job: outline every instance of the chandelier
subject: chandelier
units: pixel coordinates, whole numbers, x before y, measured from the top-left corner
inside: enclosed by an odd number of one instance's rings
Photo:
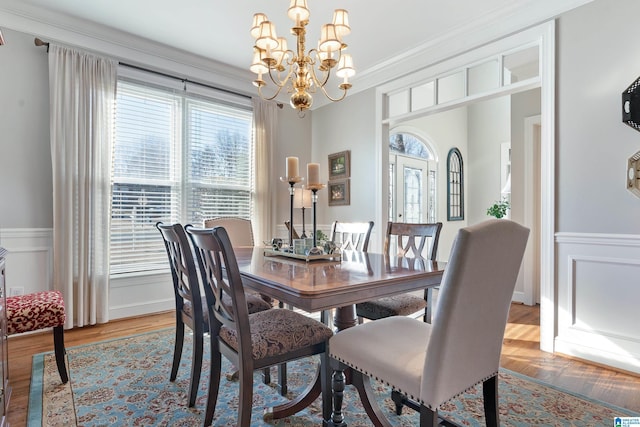
[[[319,88],[330,101],[341,101],[352,86],[347,80],[355,74],[352,56],[344,51],[348,46],[342,42],[342,37],[349,34],[348,12],[343,9],[335,9],[332,23],[322,25],[320,38],[317,47],[306,52],[306,29],[310,15],[306,0],[291,0],[287,16],[295,22],[290,32],[296,37],[296,51],[288,50],[286,37],[277,37],[274,24],[262,13],[254,14],[251,34],[255,39],[253,59],[250,70],[258,75],[253,84],[257,86],[260,97],[266,100],[274,100],[285,86],[291,95],[290,102],[292,107],[302,112],[310,108],[313,100],[312,96]],[[338,87],[342,90],[341,96],[334,98],[325,89],[334,68],[336,76],[343,79]],[[268,84],[262,77],[267,74],[275,87],[275,93],[271,96],[265,96],[261,90]]]

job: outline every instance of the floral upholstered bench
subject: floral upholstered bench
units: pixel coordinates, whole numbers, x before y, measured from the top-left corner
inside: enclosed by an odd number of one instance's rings
[[[65,353],[63,329],[65,318],[65,306],[61,291],[43,291],[24,295],[7,297],[6,301],[7,331],[8,335],[34,331],[46,328],[53,328],[55,358],[62,383],[68,383],[68,377],[65,360]]]

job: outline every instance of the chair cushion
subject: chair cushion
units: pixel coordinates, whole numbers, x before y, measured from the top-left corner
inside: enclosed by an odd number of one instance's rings
[[[427,348],[432,326],[419,320],[403,316],[395,316],[366,323],[340,331],[329,340],[329,356],[371,377],[382,381],[415,400],[420,401],[420,390]]]
[[[252,355],[254,360],[281,355],[327,341],[333,334],[332,330],[323,324],[302,314],[286,309],[273,309],[249,315],[252,345]],[[232,348],[238,352],[238,344],[236,331],[223,326],[219,334],[220,338]]]
[[[7,332],[9,335],[63,325],[65,321],[65,307],[63,297],[61,291],[43,291],[25,295],[6,297]]]
[[[262,311],[268,310],[272,308],[271,304],[264,300],[258,295],[249,293],[246,293],[245,295],[248,311],[249,314],[256,313]],[[222,298],[222,304],[226,307],[229,312],[233,313],[232,299],[229,295],[224,294]]]
[[[186,315],[192,319],[193,319],[193,310],[191,301],[185,299],[184,301],[183,310]],[[204,297],[202,297],[201,302],[202,306],[203,318],[205,325],[208,325],[208,306]],[[204,329],[208,331],[208,326]]]
[[[402,294],[400,295],[386,297],[375,300],[360,303],[356,305],[356,312],[357,316],[374,320],[394,316],[407,316],[424,309],[428,306],[424,298],[409,294]]]

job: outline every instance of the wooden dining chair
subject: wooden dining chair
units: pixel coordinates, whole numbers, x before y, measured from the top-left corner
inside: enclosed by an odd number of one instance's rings
[[[176,328],[173,361],[170,376],[170,381],[176,380],[184,343],[185,325],[193,331],[193,339],[192,358],[188,399],[188,406],[193,408],[196,400],[201,372],[203,355],[203,336],[209,329],[206,299],[200,292],[200,283],[190,243],[181,224],[164,224],[160,221],[156,225],[162,236],[169,261],[173,283],[175,300]],[[262,311],[270,309],[271,305],[256,296],[251,296],[247,298],[250,312]]]
[[[393,249],[399,257],[409,257],[419,260],[435,261],[436,257],[442,223],[408,223],[388,222],[384,249],[384,253],[390,255]],[[424,290],[423,297],[412,294],[403,294],[360,303],[356,305],[356,313],[360,320],[364,318],[374,320],[392,316],[408,316],[424,310],[423,320],[428,323],[431,321],[433,302],[433,286]]]
[[[374,225],[374,221],[364,222],[344,222],[334,221],[331,228],[330,241],[340,248],[341,251],[349,250],[356,251],[367,252],[371,233]],[[321,322],[330,326],[332,315],[332,310],[325,310],[321,312]]]
[[[224,227],[228,234],[233,247],[247,247],[255,245],[251,220],[237,217],[217,217],[204,220],[204,228]],[[278,367],[278,387],[281,395],[285,396],[288,390],[287,383],[286,363]],[[271,381],[270,368],[265,368],[263,372],[264,376],[264,383],[268,385]],[[258,295],[261,299],[267,302],[270,306],[274,306],[274,300],[270,297],[266,295]],[[249,301],[257,296],[254,292],[250,292]],[[238,373],[234,373],[235,378]]]
[[[374,221],[364,222],[344,222],[334,221],[331,231],[330,240],[343,250],[351,250],[367,252],[371,233],[374,225]]]
[[[217,402],[220,380],[221,358],[222,354],[239,368],[239,380],[238,419],[236,425],[246,427],[250,425],[253,400],[253,371],[308,356],[320,355],[321,361],[322,405],[323,419],[328,419],[331,409],[329,382],[330,376],[326,355],[326,343],[333,334],[332,330],[319,322],[292,310],[276,308],[253,314],[249,314],[243,285],[236,259],[228,234],[222,226],[212,229],[186,228],[195,249],[201,276],[205,282],[204,288],[207,300],[210,327],[211,353],[211,366],[205,422],[205,426],[211,425]],[[231,306],[223,302],[225,294],[231,296]]]
[[[329,426],[345,425],[341,408],[344,388],[342,370],[350,368],[351,382],[362,395],[370,376],[391,386],[394,390],[392,395],[398,413],[403,404],[420,411],[420,426],[439,426],[438,410],[446,403],[475,385],[482,384],[486,426],[499,427],[498,398],[498,373],[504,333],[513,292],[529,234],[528,229],[512,221],[492,219],[476,225],[460,229],[454,242],[450,257],[445,269],[433,325],[405,316],[395,316],[363,324],[340,332],[330,339],[329,352],[334,373],[334,412]],[[388,422],[374,400],[365,410],[376,426]]]

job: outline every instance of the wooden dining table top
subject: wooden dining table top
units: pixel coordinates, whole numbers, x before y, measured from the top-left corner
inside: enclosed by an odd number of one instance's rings
[[[234,248],[244,286],[309,312],[319,311],[354,304],[377,298],[438,286],[442,279],[445,263],[420,259],[393,257],[377,253],[350,251],[344,251],[340,260],[314,260],[308,261],[276,255],[261,247]]]

